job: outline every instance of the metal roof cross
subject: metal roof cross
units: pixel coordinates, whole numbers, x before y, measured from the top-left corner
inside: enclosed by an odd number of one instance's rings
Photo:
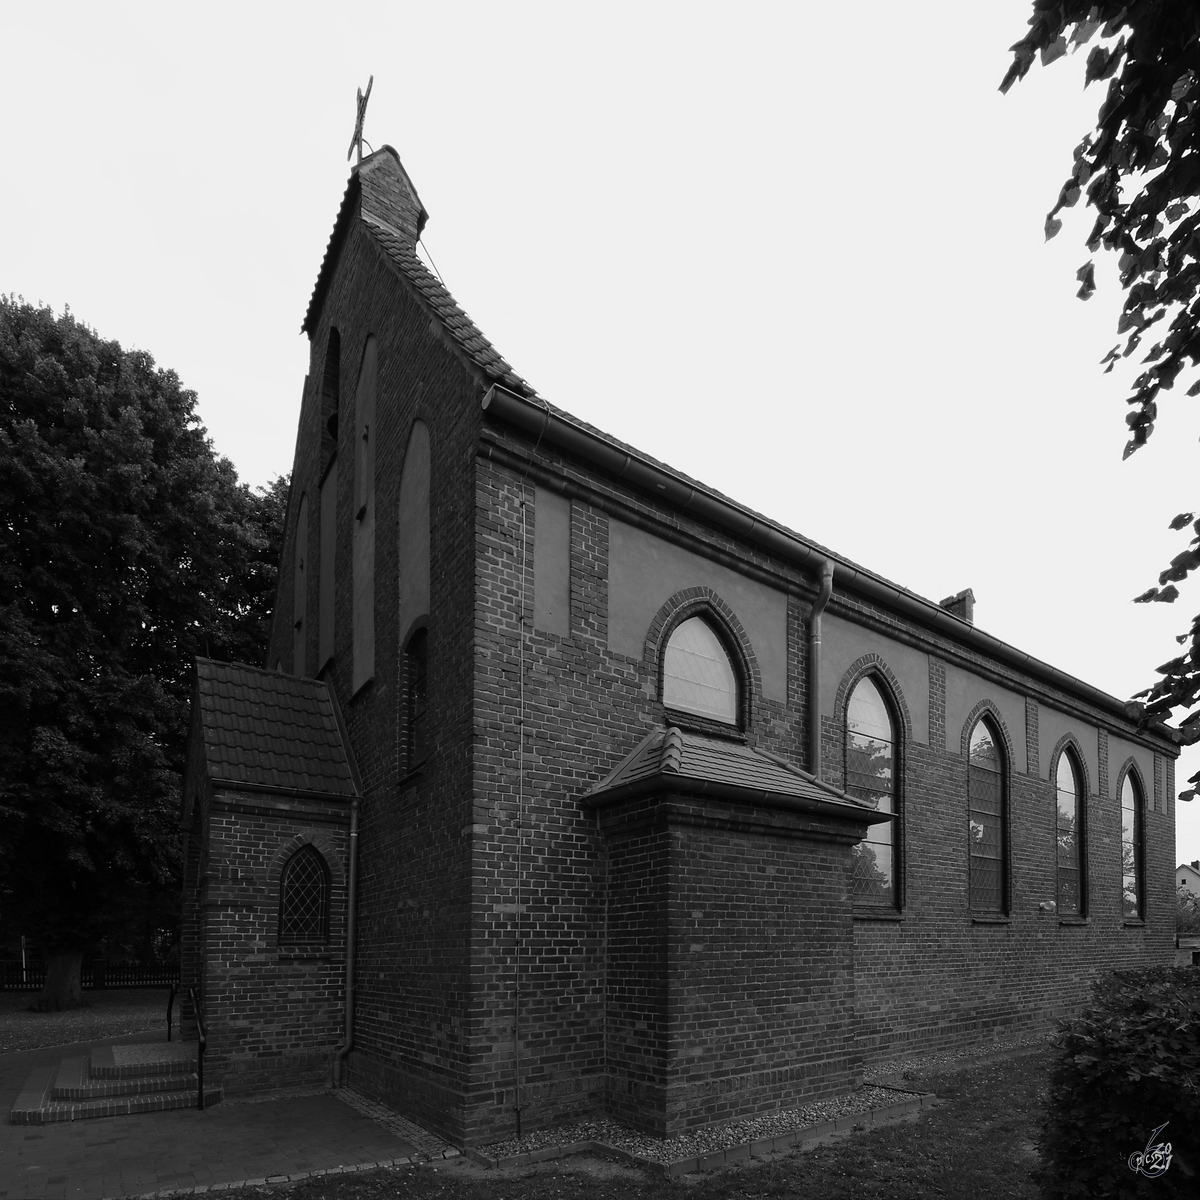
[[[347,156],[348,162],[357,148],[357,162],[361,163],[362,157],[363,127],[365,114],[373,82],[373,73],[369,78],[368,86],[365,95],[360,87],[357,92],[357,113],[354,131]]]

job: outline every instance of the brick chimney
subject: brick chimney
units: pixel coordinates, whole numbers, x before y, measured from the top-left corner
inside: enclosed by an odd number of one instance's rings
[[[967,588],[957,594],[944,599],[939,602],[939,606],[956,616],[964,620],[969,624],[973,625],[973,613],[975,598],[972,589]]]

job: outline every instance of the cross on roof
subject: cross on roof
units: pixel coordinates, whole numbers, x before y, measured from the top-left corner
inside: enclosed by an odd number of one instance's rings
[[[360,87],[357,92],[357,113],[354,131],[347,156],[348,162],[357,148],[357,162],[361,163],[362,156],[363,126],[367,105],[373,83],[373,73],[369,78],[368,86],[365,95]]]

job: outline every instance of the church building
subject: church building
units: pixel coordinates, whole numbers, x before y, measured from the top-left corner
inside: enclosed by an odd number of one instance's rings
[[[353,170],[302,326],[311,342],[268,660],[260,665],[197,662],[182,819],[186,844],[183,974],[207,1008],[209,1074],[230,1093],[333,1080],[380,1099],[462,1146],[558,1122],[605,1114],[660,1135],[789,1107],[860,1087],[865,1067],[898,1056],[1045,1029],[1080,1006],[1098,972],[1173,961],[1175,739],[1166,727],[1140,728],[1119,700],[977,629],[971,591],[933,604],[548,404],[502,359],[416,253],[427,214],[395,150],[384,146]]]

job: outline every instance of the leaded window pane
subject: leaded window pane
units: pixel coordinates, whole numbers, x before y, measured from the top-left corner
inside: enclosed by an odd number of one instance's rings
[[[893,739],[892,723],[889,712],[876,684],[868,677],[862,679],[854,688],[847,706],[847,726],[851,731],[890,743]]]
[[[1001,754],[996,735],[984,719],[973,730],[969,745],[968,779],[969,837],[969,900],[971,909],[989,912],[1003,912],[1005,903],[1005,801]]]
[[[881,812],[896,813],[895,751],[892,719],[877,685],[869,678],[864,678],[855,687],[847,703],[846,732],[845,790],[849,795]],[[896,905],[895,839],[894,822],[872,826],[853,852],[852,895],[856,903],[879,906]]]
[[[317,852],[307,845],[296,853],[285,866],[281,879],[280,942],[287,944],[320,942],[325,940],[328,908],[329,886],[327,874]]]
[[[1121,792],[1122,812],[1122,885],[1123,915],[1128,918],[1140,918],[1142,905],[1143,807],[1142,796],[1131,771],[1124,778]]]
[[[1060,756],[1056,776],[1056,847],[1058,882],[1057,910],[1061,913],[1078,913],[1081,909],[1081,876],[1080,865],[1081,813],[1080,800],[1082,793],[1079,773],[1070,752],[1065,752]]]
[[[887,840],[863,841],[854,847],[852,853],[852,892],[856,902],[881,905],[891,905],[894,901],[893,848],[890,843],[890,825],[887,829]]]
[[[737,678],[728,654],[714,630],[701,617],[693,617],[681,623],[671,635],[664,657],[663,678],[663,702],[664,706],[708,717],[729,724],[737,724]]]
[[[992,731],[984,721],[979,721],[972,734],[969,751],[970,765],[997,773],[1001,772],[1001,757]]]

